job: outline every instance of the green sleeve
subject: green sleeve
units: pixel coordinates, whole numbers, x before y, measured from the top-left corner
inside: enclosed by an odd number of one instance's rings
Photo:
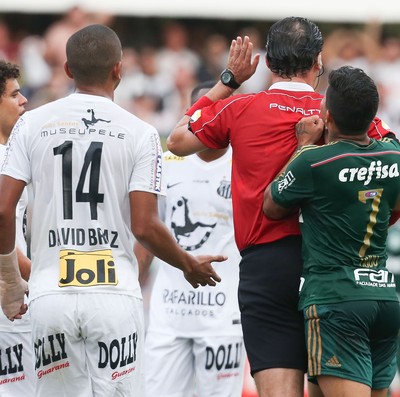
[[[312,171],[307,151],[302,150],[296,157],[294,157],[291,161],[286,169],[286,171],[279,176],[271,185],[271,192],[273,200],[279,205],[286,208],[297,206],[311,197],[313,192],[313,186]]]

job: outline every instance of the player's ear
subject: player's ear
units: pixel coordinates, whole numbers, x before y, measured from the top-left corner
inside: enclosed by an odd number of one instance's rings
[[[326,127],[327,125],[328,127],[328,124],[336,123],[335,122],[333,118],[332,118],[329,110],[327,109],[325,113],[325,119],[323,120]]]
[[[65,62],[64,65],[64,70],[66,74],[69,78],[73,79],[73,76],[71,71],[69,67],[67,62]]]
[[[114,78],[115,77],[119,80],[121,80],[122,76],[122,61],[118,61],[114,66],[113,71]]]

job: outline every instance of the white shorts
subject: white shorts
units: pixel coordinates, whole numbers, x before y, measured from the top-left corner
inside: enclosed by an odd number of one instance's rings
[[[33,359],[32,338],[30,332],[0,332],[0,397],[29,397],[34,395],[34,385],[35,377],[33,365]]]
[[[147,332],[145,346],[145,381],[146,397],[190,397],[194,396],[201,397],[240,397],[242,393],[245,359],[245,352],[242,336],[210,336],[199,338],[179,338],[154,332]]]
[[[36,397],[108,397],[112,396],[125,397],[141,397],[143,393],[143,355],[144,333],[143,305],[140,299],[124,295],[114,294],[86,293],[76,294],[51,294],[31,301],[30,307],[35,356],[35,369],[37,378]]]

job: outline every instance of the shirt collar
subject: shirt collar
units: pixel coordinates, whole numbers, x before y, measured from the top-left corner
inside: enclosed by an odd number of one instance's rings
[[[291,91],[305,91],[309,92],[314,90],[311,86],[305,83],[299,82],[283,81],[272,84],[269,89],[269,90],[274,89],[286,90]]]

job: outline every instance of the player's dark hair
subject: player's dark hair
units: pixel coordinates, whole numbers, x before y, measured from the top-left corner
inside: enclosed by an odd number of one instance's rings
[[[207,80],[209,81],[205,81],[201,82],[194,87],[191,93],[191,97],[190,98],[191,104],[194,104],[200,97],[201,96],[200,93],[202,90],[208,90],[212,88],[216,83],[216,81],[212,80]]]
[[[20,71],[18,66],[14,64],[8,62],[2,61],[0,61],[0,101],[3,94],[4,96],[7,81],[11,79],[18,79],[20,76]]]
[[[107,77],[114,66],[121,60],[122,52],[121,42],[115,32],[108,27],[100,24],[94,24],[86,27],[73,34],[69,39],[66,46],[67,63],[70,70],[76,83],[90,85],[97,85],[102,84]]]
[[[362,69],[349,66],[344,66],[329,72],[328,83],[328,87],[326,93],[326,107],[329,111],[340,133],[347,135],[358,135],[367,132],[377,112],[379,103],[379,96],[377,88],[374,82]]]
[[[322,51],[323,41],[322,35],[317,25],[306,18],[298,17],[287,17],[276,22],[271,26],[267,34],[266,53],[266,57],[269,69],[273,72],[284,78],[288,78],[303,74],[311,69],[313,65],[317,62],[318,56]]]

